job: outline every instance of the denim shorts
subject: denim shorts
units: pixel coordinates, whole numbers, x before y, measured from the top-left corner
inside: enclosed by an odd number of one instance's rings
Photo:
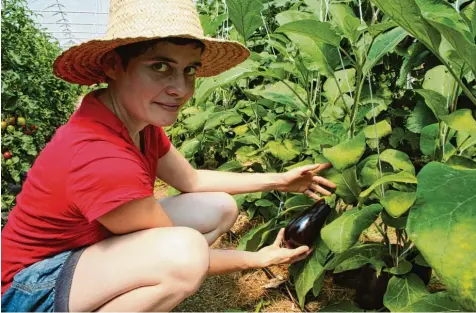
[[[2,312],[69,312],[69,297],[72,280],[75,268],[81,255],[85,247],[74,250],[69,250],[33,264],[17,273],[14,277],[12,284],[2,297],[1,302],[1,308]]]

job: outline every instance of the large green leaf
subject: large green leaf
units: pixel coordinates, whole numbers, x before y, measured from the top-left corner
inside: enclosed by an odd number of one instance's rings
[[[305,3],[308,8],[315,16],[320,18],[322,21],[325,10],[325,4],[323,1],[319,0],[304,0],[303,2]]]
[[[309,257],[302,261],[292,264],[290,268],[290,272],[293,277],[299,304],[303,308],[305,297],[311,288],[313,288],[316,281],[321,278],[321,276],[325,274],[325,270],[324,265],[326,259],[327,253],[324,253],[329,250],[325,245],[320,239],[317,245]]]
[[[386,149],[381,153],[380,157],[381,161],[387,162],[387,163],[391,164],[395,171],[396,169],[406,171],[410,173],[415,174],[415,170],[414,166],[409,157],[406,153],[397,150],[391,149]]]
[[[343,199],[344,202],[348,204],[356,203],[358,199],[358,196],[361,190],[357,179],[356,168],[355,166],[348,168],[341,172],[333,168],[324,171],[319,174],[324,177],[333,182],[337,187],[335,191],[336,195]]]
[[[384,170],[386,163],[379,162],[379,158],[377,154],[373,154],[363,160],[358,164],[357,168],[359,180],[361,187],[367,187],[371,185],[376,181],[382,176],[386,174]],[[380,169],[380,163],[382,166],[382,172]],[[392,171],[393,173],[393,168]]]
[[[342,70],[334,72],[334,76],[327,79],[323,86],[324,91],[326,96],[332,104],[334,103],[341,94],[341,92],[345,94],[346,93],[355,90],[356,72],[355,68],[349,68],[351,69]]]
[[[468,25],[471,25],[473,35],[476,35],[476,4],[474,1],[473,3],[465,7],[461,12],[463,18],[466,19]]]
[[[369,51],[367,59],[363,67],[364,74],[367,74],[380,59],[387,54],[392,51],[408,34],[402,27],[397,27],[387,32],[378,35],[375,39]]]
[[[321,151],[323,147],[321,146],[324,145],[328,145],[333,146],[338,144],[339,142],[339,138],[330,132],[320,127],[316,127],[311,130],[311,131],[308,136],[309,147],[314,150],[317,151]]]
[[[380,34],[380,33],[385,32],[399,25],[396,22],[389,20],[385,21],[383,21],[379,23],[374,24],[367,27],[366,30],[374,37],[375,37]]]
[[[349,39],[352,44],[355,44],[358,39],[361,32],[359,28],[361,25],[360,21],[355,15],[351,7],[345,4],[330,4],[328,7],[330,13],[332,17],[333,22],[336,23],[341,32]]]
[[[322,42],[317,42],[310,38],[309,36],[300,34],[292,31],[285,31],[285,33],[289,38],[299,49],[302,59],[302,61],[306,68],[311,71],[318,71],[327,76],[333,76],[333,70],[337,65],[339,61],[338,55],[336,52],[336,47],[330,45]],[[283,25],[292,22],[310,19],[318,19],[314,14],[293,10],[289,10],[277,14],[275,18],[280,25]]]
[[[474,161],[468,158],[456,155],[452,156],[452,158],[451,156],[445,164],[452,166],[453,168],[462,169],[476,169],[476,161]]]
[[[438,104],[432,102],[433,106],[432,110],[435,112],[440,112],[442,111],[441,107],[446,108],[446,113],[448,110],[446,104],[448,101],[446,100],[451,94],[454,88],[457,83],[453,76],[451,75],[446,67],[442,65],[440,65],[433,68],[426,72],[424,80],[422,87],[425,89],[435,91],[444,96],[445,102]],[[440,100],[439,98],[434,100]]]
[[[225,163],[216,169],[218,171],[239,172],[245,167],[238,161],[236,160],[232,160]]]
[[[451,128],[455,130],[464,132],[476,138],[476,121],[473,117],[472,113],[470,109],[460,109],[449,115],[445,116],[440,116],[441,120],[442,120]]]
[[[289,10],[278,13],[275,17],[275,18],[279,25],[283,25],[292,22],[303,20],[315,19],[318,20],[316,16],[310,13],[294,10]]]
[[[227,19],[227,15],[226,14],[222,14],[218,16],[214,19],[212,20],[210,15],[200,14],[200,22],[203,28],[205,36],[206,35],[211,36],[215,36],[216,33],[219,26]]]
[[[306,93],[304,89],[300,86],[291,82],[287,82],[288,86],[280,81],[270,86],[263,90],[261,87],[246,91],[249,93],[256,96],[260,96],[266,99],[286,105],[292,108],[295,107],[299,108],[302,112],[306,112],[307,108],[305,104],[300,100],[306,98]],[[296,96],[299,95],[300,97]]]
[[[420,149],[423,154],[430,156],[434,156],[435,153],[440,145],[440,141],[439,124],[432,124],[427,126],[422,129],[420,139]]]
[[[306,196],[306,195],[301,194],[292,197],[287,200],[284,204],[284,206],[286,210],[281,213],[281,215],[282,215],[296,211],[300,211],[304,210],[308,208],[313,204],[316,202],[312,199]]]
[[[438,121],[428,106],[421,102],[417,102],[417,104],[414,109],[410,114],[407,120],[406,128],[412,132],[417,134],[421,133],[421,132],[424,127],[437,122]]]
[[[210,115],[208,117],[204,127],[204,130],[214,129],[215,128],[223,123],[229,126],[237,124],[243,121],[242,116],[234,110],[228,110],[226,111],[222,111],[213,113]]]
[[[438,293],[428,294],[420,298],[416,301],[401,310],[403,312],[459,312],[461,309],[457,302],[454,301],[447,292],[436,292]]]
[[[266,144],[265,148],[275,157],[283,161],[289,161],[293,159],[300,154],[300,149],[298,141],[292,141],[286,138],[283,142],[277,141],[270,141]]]
[[[476,74],[476,45],[474,41],[474,36],[469,26],[458,12],[448,3],[442,0],[415,0],[421,10],[423,17],[447,39],[461,58],[465,60],[475,74]]]
[[[435,162],[431,162],[422,169],[418,176],[417,200],[414,209],[410,210],[407,225],[407,229],[410,238],[421,252],[424,258],[431,266],[452,295],[456,296],[459,303],[467,310],[476,310],[476,276],[475,272],[476,248],[476,229],[474,225],[476,218],[476,196],[475,192],[476,180],[476,170],[455,169],[447,165]]]
[[[397,218],[404,214],[412,206],[415,201],[416,197],[416,192],[407,192],[391,190],[385,191],[385,196],[379,200],[380,202],[391,217]]]
[[[364,132],[360,132],[356,137],[331,148],[327,148],[323,150],[323,154],[332,164],[335,168],[341,171],[356,164],[358,162],[365,151],[366,145],[365,140],[365,136]]]
[[[375,5],[413,36],[423,42],[428,47],[432,48],[433,51],[437,51],[441,40],[441,36],[439,32],[424,19],[418,6],[415,2],[415,0],[371,0]]]
[[[275,32],[290,33],[295,33],[307,36],[312,39],[316,42],[322,42],[338,47],[340,44],[340,37],[329,22],[321,22],[314,19],[309,19],[307,20],[302,20],[288,23],[279,27]]]
[[[290,132],[294,125],[292,122],[284,120],[277,120],[277,121],[267,128],[267,129],[263,134],[263,140],[268,140],[269,136],[271,136],[275,139],[279,139],[283,136],[282,135],[286,134]]]
[[[298,47],[303,63],[308,71],[319,71],[325,76],[329,77],[333,75],[334,69],[339,64],[339,56],[337,52],[337,48],[329,44],[322,42],[317,42],[313,40],[308,36],[292,32],[284,32],[294,44]]]
[[[262,241],[263,236],[265,232],[273,228],[276,224],[276,219],[272,219],[267,222],[260,225],[254,228],[241,238],[236,250],[243,251],[257,251],[259,248]]]
[[[400,173],[385,176],[379,179],[367,189],[361,193],[359,197],[363,200],[367,198],[374,189],[383,184],[393,182],[407,183],[416,184],[417,182],[417,178],[412,174],[404,171],[398,172]]]
[[[364,128],[364,133],[366,138],[371,139],[375,139],[384,137],[390,134],[391,134],[392,130],[391,125],[385,120],[383,120],[373,125],[370,125]]]
[[[260,14],[264,7],[261,1],[255,0],[226,0],[226,4],[228,8],[229,16],[233,24],[238,32],[243,36],[246,42],[250,38],[257,28],[263,25],[263,22]]]
[[[340,216],[329,224],[326,225],[321,231],[322,238],[330,249],[335,253],[342,253],[354,245],[358,240],[363,230],[367,229],[376,219],[383,208],[378,203],[361,208],[354,208],[345,212]]]
[[[367,244],[357,245],[349,249],[342,253],[337,255],[330,261],[326,265],[326,270],[333,270],[334,273],[338,273],[351,270],[357,269],[361,267],[366,264],[376,264],[381,258],[385,247],[380,244],[373,243],[371,244]]]
[[[196,89],[194,96],[195,101],[197,104],[201,104],[205,102],[212,93],[220,87],[223,86],[234,83],[240,79],[248,76],[254,73],[259,65],[258,63],[250,59],[248,59],[236,66],[218,75],[213,77],[203,78],[200,79],[200,83]]]
[[[427,89],[415,89],[417,90],[413,90],[425,98],[425,102],[431,110],[432,110],[436,117],[438,117],[442,115],[447,115],[448,113],[447,98],[446,98],[439,93],[435,91]]]
[[[202,127],[204,125],[208,118],[213,112],[213,109],[202,112],[200,112],[183,120],[184,125],[189,129],[193,131],[195,131]]]
[[[423,281],[415,274],[411,274],[405,276],[401,278],[394,276],[389,281],[386,292],[384,296],[384,305],[392,312],[402,312],[404,308],[414,303],[423,297],[429,294]]]
[[[189,158],[193,157],[193,156],[200,148],[200,142],[199,140],[194,138],[194,139],[187,140],[183,142],[179,150],[184,157]]]

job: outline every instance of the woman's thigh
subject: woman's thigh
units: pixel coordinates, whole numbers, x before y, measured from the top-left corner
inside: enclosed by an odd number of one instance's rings
[[[190,228],[180,227],[160,228],[141,231],[108,239],[87,248],[82,254],[75,269],[72,281],[68,307],[72,311],[92,311],[119,296],[135,289],[146,286],[155,286],[161,284],[170,284],[171,289],[180,291],[181,287],[187,292],[187,288],[197,288],[206,276],[209,264],[208,244],[200,233]]]
[[[236,202],[232,196],[226,193],[220,192],[202,192],[200,193],[186,193],[174,196],[166,197],[158,200],[158,201],[174,223],[174,225],[194,228],[203,234],[213,231],[218,228],[223,232],[229,229],[234,223],[238,215],[238,210]]]

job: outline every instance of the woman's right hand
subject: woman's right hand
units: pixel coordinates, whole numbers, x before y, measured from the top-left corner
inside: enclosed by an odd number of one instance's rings
[[[276,239],[275,239],[274,243],[261,249],[256,252],[257,262],[260,268],[267,267],[272,265],[285,264],[290,264],[304,259],[312,253],[312,249],[306,246],[301,246],[294,249],[290,249],[281,247],[281,243],[283,242],[284,234],[284,227],[279,232]]]

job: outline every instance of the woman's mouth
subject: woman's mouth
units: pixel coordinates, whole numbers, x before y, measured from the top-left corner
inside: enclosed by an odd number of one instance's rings
[[[165,103],[153,102],[158,105],[163,109],[171,112],[175,112],[179,110],[180,108],[180,104]]]

